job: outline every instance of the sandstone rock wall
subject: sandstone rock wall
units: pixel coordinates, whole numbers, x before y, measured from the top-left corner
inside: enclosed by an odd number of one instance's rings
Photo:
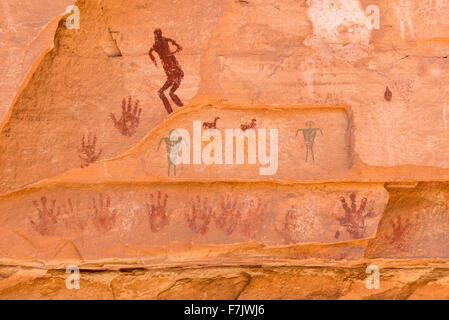
[[[189,14],[181,14],[176,10],[178,3],[131,1],[125,6],[119,1],[78,1],[84,26],[77,30],[67,30],[63,18],[56,34],[55,48],[45,56],[24,89],[20,93],[3,125],[1,147],[2,191],[15,189],[78,166],[77,150],[83,135],[96,134],[100,151],[98,160],[113,157],[129,149],[167,115],[156,92],[165,81],[163,70],[152,65],[147,53],[151,46],[154,28],[164,26],[164,35],[174,39],[184,47],[178,58],[185,75],[178,94],[185,103],[196,96],[195,101],[216,101],[220,99],[229,104],[337,104],[345,106],[351,120],[353,153],[362,164],[378,167],[395,167],[411,165],[421,168],[447,168],[447,161],[444,153],[447,117],[445,75],[448,48],[444,32],[445,21],[436,22],[449,8],[443,3],[412,3],[399,1],[377,3],[380,10],[380,29],[370,28],[371,17],[364,12],[369,2],[336,2],[332,8],[329,1],[284,1],[280,3],[266,1],[236,2],[232,1],[198,2],[187,3]],[[122,99],[131,96],[133,108],[138,99],[142,110],[138,127],[130,133],[117,129],[110,117],[111,112],[120,119]],[[384,94],[388,86],[393,98],[387,102]],[[435,6],[435,10],[426,10],[426,6]],[[333,127],[323,129],[332,133]]]
[[[422,183],[413,188],[394,188],[389,191],[390,197],[389,205],[386,208],[381,221],[376,238],[371,241],[367,251],[367,257],[373,257],[381,255],[383,257],[413,257],[417,258],[428,257],[446,257],[449,255],[447,243],[449,231],[449,216],[447,206],[448,202],[447,197],[447,185],[443,183]]]
[[[47,177],[56,175],[72,168],[79,167],[79,157],[77,149],[81,144],[82,136],[96,135],[99,149],[103,150],[97,160],[116,156],[130,148],[144,137],[146,133],[166,116],[166,111],[161,107],[157,91],[165,81],[163,69],[152,66],[148,54],[153,38],[153,30],[160,25],[170,25],[175,18],[168,13],[177,2],[154,3],[138,1],[122,3],[115,1],[78,1],[82,26],[79,30],[67,29],[64,22],[68,14],[60,21],[55,37],[55,46],[42,60],[5,119],[0,142],[2,175],[2,191],[19,188]],[[173,37],[185,47],[181,63],[186,75],[179,93],[183,100],[191,98],[196,92],[199,80],[199,63],[214,23],[219,19],[222,5],[219,1],[203,3],[191,0],[188,14],[177,15],[178,24],[173,25],[173,30],[165,28],[167,36]],[[122,114],[122,99],[131,96],[133,108],[138,99],[142,109],[139,125],[134,132],[124,134],[115,127],[109,114],[113,113],[119,120]],[[122,56],[112,56],[108,53],[116,44]],[[187,24],[191,30],[184,29]],[[206,15],[209,19],[200,19]],[[182,33],[184,38],[178,37]]]
[[[0,55],[2,62],[0,69],[0,119],[3,117],[14,98],[22,82],[34,63],[44,51],[52,46],[55,32],[58,23],[61,17],[59,15],[65,12],[66,8],[75,2],[72,0],[45,0],[37,2],[32,0],[17,1],[7,0],[0,0]]]
[[[111,298],[141,297],[162,298],[182,297],[186,291],[204,298],[199,292],[213,282],[230,288],[221,295],[212,284],[210,296],[225,298],[421,298],[446,290],[446,260],[449,256],[449,226],[446,185],[449,180],[447,125],[449,115],[447,83],[449,40],[446,17],[449,12],[449,5],[441,1],[413,1],[267,0],[161,1],[77,0],[81,19],[80,30],[66,29],[67,14],[60,19],[54,35],[54,47],[40,57],[19,90],[0,127],[0,224],[3,237],[0,241],[0,257],[9,263],[39,261],[45,270],[29,282],[52,286],[52,297],[64,297],[59,290],[59,266],[69,262],[97,267],[104,261],[141,261],[144,269],[224,262],[240,266],[255,262],[263,265],[260,270],[238,269],[218,278],[212,275],[178,284],[178,274],[147,292],[129,293],[127,287],[140,288],[151,275],[146,271],[141,276],[110,273],[112,291],[89,282]],[[410,266],[433,264],[433,258],[440,267],[406,275],[400,289],[394,289],[397,274],[387,277],[388,288],[375,296],[359,289],[359,271],[338,268],[377,259],[406,259],[396,265],[402,272]],[[266,265],[291,266],[296,273],[307,259],[328,268],[330,274],[307,277],[298,274],[297,282],[305,290],[290,295],[276,287],[266,292],[267,283],[290,282],[282,270],[263,277]],[[154,45],[154,31],[160,28],[170,50],[178,50],[160,62],[161,47]],[[0,290],[0,296],[12,297],[23,289],[13,281]],[[160,90],[167,79],[167,87],[180,84],[175,94],[168,89],[165,102]],[[353,279],[343,287],[334,282],[336,274]],[[167,103],[171,103],[175,113],[167,115]],[[156,66],[148,55],[150,48],[156,57]],[[389,260],[385,269],[397,263]],[[314,283],[324,283],[321,291]]]
[[[376,300],[383,299],[448,299],[448,269],[443,263],[434,261],[423,261],[420,266],[414,265],[413,261],[391,262],[387,265],[381,261],[374,261],[381,267],[381,289],[376,292],[366,289],[366,262],[346,266],[331,264],[324,265],[256,266],[216,266],[202,267],[150,268],[146,269],[141,266],[123,265],[82,266],[83,277],[80,282],[80,290],[67,290],[65,283],[67,277],[65,270],[56,268],[40,269],[28,266],[6,267],[0,268],[0,273],[6,280],[0,281],[0,298],[5,299],[86,299],[152,299],[171,300],[175,299],[198,300],[219,299],[223,300],[276,299],[302,300],[333,299],[351,300],[356,299]]]

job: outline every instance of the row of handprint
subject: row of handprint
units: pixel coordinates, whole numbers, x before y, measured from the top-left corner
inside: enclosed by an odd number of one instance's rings
[[[133,191],[117,189],[90,191],[40,192],[31,196],[19,204],[28,226],[36,233],[42,236],[62,236],[76,239],[93,237],[100,241],[104,235],[137,242],[165,244],[171,241],[191,241],[203,243],[229,243],[251,241],[258,241],[270,244],[286,244],[312,242],[325,243],[367,238],[373,235],[388,197],[381,185],[373,188],[358,187],[352,192],[350,188],[314,187],[278,187],[276,192],[269,192],[256,186],[250,189],[243,187],[234,188],[224,187],[209,190],[205,187],[190,186],[143,188],[148,191]]]

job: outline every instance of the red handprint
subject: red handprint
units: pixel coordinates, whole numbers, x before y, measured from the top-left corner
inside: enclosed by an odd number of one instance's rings
[[[160,231],[169,224],[169,218],[166,214],[166,209],[168,197],[167,193],[164,196],[163,203],[161,203],[161,193],[159,190],[157,200],[157,205],[154,205],[154,201],[153,194],[150,195],[150,199],[151,205],[146,203],[147,212],[149,219],[150,227],[152,232],[158,232]]]
[[[191,207],[190,214],[186,211],[186,218],[188,222],[188,225],[191,230],[196,233],[202,234],[202,235],[206,233],[208,229],[208,226],[211,220],[211,218],[214,214],[212,207],[208,206],[206,197],[202,204],[200,196],[197,196],[196,199],[191,199]]]
[[[357,239],[361,238],[365,235],[366,227],[365,219],[372,215],[372,211],[365,213],[367,203],[367,199],[363,198],[359,207],[357,210],[356,200],[356,196],[354,192],[349,195],[351,202],[351,207],[349,207],[344,197],[339,198],[345,211],[345,217],[337,217],[337,219],[340,223],[340,225],[346,227],[347,232],[350,234],[353,239]]]
[[[214,217],[215,223],[218,229],[222,230],[228,235],[232,234],[238,225],[240,220],[241,214],[239,209],[237,209],[238,201],[234,200],[230,194],[221,197],[221,213],[219,214],[214,213]]]
[[[259,231],[265,221],[266,211],[266,204],[262,204],[261,198],[257,198],[257,201],[253,200],[250,201],[248,209],[244,217],[241,221],[242,233],[250,238],[253,238]]]
[[[88,166],[92,163],[98,160],[102,152],[102,150],[100,150],[97,154],[96,151],[96,143],[97,139],[96,135],[90,134],[88,136],[87,143],[86,143],[84,134],[82,140],[81,148],[78,148],[78,154],[82,161],[81,168],[87,167]]]
[[[69,198],[67,201],[67,206],[64,202],[62,205],[61,212],[61,219],[63,219],[65,226],[67,230],[71,230],[76,232],[79,231],[83,232],[87,226],[88,222],[84,220],[80,217],[78,207],[74,208],[73,203],[72,205],[72,200]]]
[[[106,196],[105,202],[103,199],[103,194],[99,193],[99,202],[97,207],[97,202],[95,198],[92,198],[93,206],[93,210],[91,215],[93,222],[95,226],[98,231],[107,231],[111,230],[114,226],[116,221],[117,215],[117,210],[110,208],[111,204],[110,197]]]
[[[401,216],[399,215],[396,220],[396,222],[395,223],[392,219],[390,221],[392,228],[392,233],[390,239],[390,244],[391,244],[399,250],[404,251],[407,249],[407,241],[409,237],[412,227],[411,223],[410,223],[409,219],[406,219],[405,223],[403,224],[401,220]]]
[[[42,235],[46,236],[54,234],[57,227],[57,218],[60,214],[60,207],[56,208],[56,200],[52,200],[50,206],[47,206],[47,197],[41,197],[41,206],[37,200],[33,201],[33,203],[37,210],[38,215],[38,220],[34,221],[33,219],[29,218],[31,224],[34,229]]]
[[[134,108],[132,108],[132,98],[129,96],[127,104],[125,97],[122,101],[122,113],[121,117],[118,121],[113,113],[109,114],[114,123],[114,125],[122,135],[127,136],[131,136],[135,133],[140,121],[140,117],[142,110],[139,106],[139,99],[135,103]]]
[[[293,205],[285,216],[284,220],[283,221],[282,227],[280,228],[275,224],[274,226],[276,231],[284,240],[286,244],[290,244],[296,242],[295,236],[298,231],[298,214],[296,209]]]

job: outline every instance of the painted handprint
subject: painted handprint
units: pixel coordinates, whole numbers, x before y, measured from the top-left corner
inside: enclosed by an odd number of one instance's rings
[[[135,101],[134,109],[132,105],[132,99],[130,96],[127,103],[125,97],[122,101],[122,115],[118,121],[113,113],[111,113],[110,116],[114,123],[115,128],[124,136],[132,136],[136,131],[139,125],[142,110],[139,106],[139,100]]]
[[[97,139],[96,135],[90,134],[88,136],[87,143],[85,140],[85,136],[83,135],[81,146],[81,147],[78,148],[78,154],[82,161],[81,168],[87,167],[88,166],[92,163],[98,160],[102,152],[102,150],[101,150],[97,153],[95,149],[96,149],[96,145]]]
[[[166,213],[166,209],[168,197],[166,193],[161,203],[161,193],[159,190],[157,198],[157,202],[156,204],[152,193],[150,196],[150,204],[146,203],[147,214],[149,219],[150,227],[152,232],[159,232],[165,227],[169,225],[169,218]]]
[[[92,202],[93,204],[91,216],[94,225],[98,231],[110,231],[114,227],[117,217],[117,210],[111,208],[111,204],[110,197],[106,196],[104,200],[103,194],[100,193],[98,203],[96,199],[92,197]]]
[[[197,196],[196,199],[191,199],[191,207],[190,214],[186,211],[186,217],[188,224],[189,228],[194,232],[203,235],[207,232],[209,223],[210,223],[211,219],[214,214],[212,207],[208,205],[207,197],[204,200],[202,204],[200,196]]]
[[[338,222],[339,220],[340,225],[345,227],[347,231],[353,239],[359,239],[364,237],[366,229],[366,218],[371,216],[373,214],[371,210],[365,213],[367,203],[367,199],[363,198],[358,209],[357,210],[356,197],[355,193],[351,193],[349,197],[351,201],[351,207],[349,207],[344,197],[340,197],[341,204],[345,212],[345,217],[337,217]]]
[[[42,235],[45,236],[53,235],[57,227],[57,218],[61,212],[61,208],[56,206],[56,200],[52,200],[50,205],[47,199],[44,195],[40,200],[40,205],[38,200],[33,201],[33,204],[37,210],[37,220],[33,220],[33,219],[29,217],[29,220],[33,228]]]
[[[298,228],[298,214],[296,209],[293,205],[289,211],[288,211],[283,220],[282,226],[279,228],[275,222],[274,226],[276,231],[284,240],[286,244],[290,244],[295,242],[296,235]]]
[[[243,234],[252,239],[259,231],[265,221],[266,213],[266,204],[263,204],[260,198],[257,198],[257,200],[252,199],[249,203],[248,209],[245,214],[241,221],[241,226]]]
[[[404,223],[402,222],[401,218],[400,214],[395,221],[391,220],[390,221],[392,228],[392,233],[390,237],[390,244],[391,244],[396,248],[401,251],[406,251],[407,249],[407,241],[409,237],[412,227],[412,226],[409,219],[406,219]]]
[[[88,224],[87,220],[82,219],[79,213],[79,208],[73,205],[72,200],[69,198],[66,203],[63,203],[61,209],[61,219],[64,223],[67,230],[77,232],[83,232]]]
[[[222,196],[221,201],[220,207],[221,209],[219,214],[215,212],[214,217],[215,223],[218,229],[223,230],[227,235],[231,235],[234,231],[238,225],[240,220],[241,214],[239,209],[237,208],[238,204],[238,199],[233,199],[231,195],[229,194],[225,196]]]

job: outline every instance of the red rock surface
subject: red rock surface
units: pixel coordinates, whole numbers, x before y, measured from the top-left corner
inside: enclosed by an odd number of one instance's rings
[[[0,57],[2,62],[0,66],[0,120],[12,102],[23,80],[43,51],[50,48],[53,44],[54,35],[58,22],[68,6],[73,4],[74,0],[43,0],[38,2],[31,0],[16,1],[10,0],[0,0]]]
[[[248,0],[180,1],[110,0],[95,1],[77,0],[82,24],[79,30],[67,29],[65,15],[54,30],[54,47],[32,50],[43,53],[33,64],[2,62],[1,68],[14,65],[4,96],[13,90],[16,97],[0,125],[0,273],[0,298],[78,299],[83,298],[132,299],[447,299],[447,260],[449,256],[449,222],[447,184],[449,180],[447,81],[449,38],[447,33],[449,5],[440,1],[376,1],[380,19],[378,27],[373,27],[369,0],[276,1]],[[82,268],[81,290],[74,292],[65,289],[65,267],[72,263]],[[158,91],[166,80],[181,84],[175,95],[165,91],[174,113],[169,115]],[[381,287],[370,291],[365,285],[367,265],[379,266]],[[155,43],[153,32],[159,27],[175,54],[161,59],[165,47]],[[29,5],[30,15],[50,21],[51,9],[42,16]],[[12,20],[6,19],[2,28],[11,32]],[[25,71],[29,73],[21,86],[16,86]],[[233,138],[230,133],[246,135],[246,139]],[[13,47],[11,37],[1,40]],[[9,17],[21,16],[15,8]],[[9,51],[4,56],[11,60],[15,55]],[[45,32],[53,36],[50,22]],[[147,53],[155,55],[154,65]],[[11,9],[8,0],[2,8]],[[33,31],[22,30],[28,37]]]

